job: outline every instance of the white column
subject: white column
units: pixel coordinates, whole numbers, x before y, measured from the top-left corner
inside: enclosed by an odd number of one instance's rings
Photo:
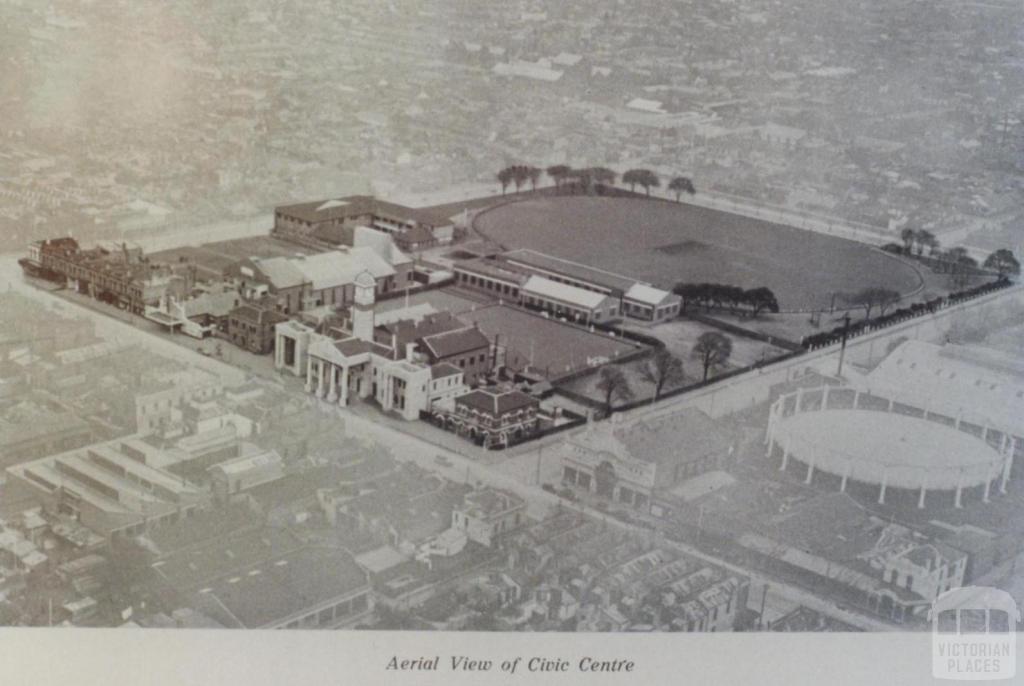
[[[339,380],[340,388],[340,395],[338,403],[342,406],[347,406],[348,402],[349,378],[349,366],[343,365],[341,369],[341,375]]]
[[[883,473],[879,496],[878,501],[879,504],[884,504],[885,493],[887,486],[887,469],[883,469]]]
[[[847,460],[842,477],[840,489],[840,492],[845,492],[847,484],[848,478],[850,474],[852,467],[851,461]]]
[[[316,394],[319,398],[323,398],[325,394],[325,369],[326,363],[322,360],[318,360],[318,381]]]
[[[328,401],[333,403],[337,401],[338,397],[337,392],[337,367],[331,363],[328,367],[329,381]]]
[[[812,481],[814,469],[815,465],[813,457],[808,463],[807,472],[805,480],[805,484],[810,484]]]
[[[888,401],[888,406],[887,411],[891,413],[893,410],[894,401],[892,397],[890,397]]]
[[[855,391],[854,398],[853,409],[859,409],[859,403],[860,393],[859,391]]]
[[[984,487],[983,500],[984,504],[989,502],[991,482],[992,480],[992,474],[986,475],[986,479]]]
[[[920,495],[918,504],[918,508],[923,509],[925,506],[926,486],[923,484],[920,490]]]
[[[954,504],[956,508],[962,508],[962,489],[963,475],[961,470],[958,480],[957,487],[956,487]]]
[[[313,362],[313,357],[307,357],[306,364],[306,380],[305,389],[307,393],[312,392],[313,388],[313,380],[312,376]]]
[[[784,444],[783,447],[783,456],[782,461],[780,467],[780,471],[785,471],[786,467],[787,467],[789,455],[788,446]]]
[[[1001,493],[1005,494],[1012,469],[1016,446],[1018,438],[1013,438],[1007,442],[1009,449],[1004,451],[1005,455],[1005,459],[1000,487]]]
[[[827,409],[830,386],[826,384],[823,388],[822,394],[821,405],[820,409],[823,411]]]
[[[799,387],[797,390],[795,407],[794,414],[798,414],[801,410],[802,400],[804,391],[803,387]]]

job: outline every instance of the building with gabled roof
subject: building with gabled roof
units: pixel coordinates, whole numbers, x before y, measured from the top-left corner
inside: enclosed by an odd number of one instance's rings
[[[689,408],[668,416],[625,423],[613,421],[590,425],[587,430],[566,440],[561,446],[563,474],[563,481],[571,486],[645,510],[650,508],[652,499],[657,491],[670,489],[676,484],[714,469],[731,450],[734,441],[730,431],[697,409]]]

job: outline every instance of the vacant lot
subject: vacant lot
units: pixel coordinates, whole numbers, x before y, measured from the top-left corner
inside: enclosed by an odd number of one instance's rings
[[[884,286],[906,294],[918,288],[921,282],[916,268],[865,244],[700,207],[656,200],[576,196],[533,199],[501,206],[479,214],[475,225],[488,237],[508,247],[527,247],[665,286],[680,282],[724,282],[746,287],[767,286],[773,290],[785,311],[829,307],[832,292],[851,292],[867,286]]]

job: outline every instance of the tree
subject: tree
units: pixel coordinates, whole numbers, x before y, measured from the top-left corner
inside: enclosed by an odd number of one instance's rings
[[[701,292],[699,284],[684,283],[680,282],[675,285],[672,290],[674,294],[679,295],[681,299],[681,307],[680,312],[685,313],[689,305],[700,302],[701,298]]]
[[[534,166],[528,166],[526,169],[526,175],[531,185],[531,190],[536,190],[536,187],[542,173],[542,170]]]
[[[604,400],[606,415],[611,415],[613,400],[618,399],[624,401],[632,400],[633,392],[624,373],[618,366],[606,365],[599,370],[599,380],[596,387],[604,394]]]
[[[649,197],[651,188],[660,186],[660,181],[657,175],[652,171],[648,169],[631,169],[622,175],[622,182],[630,185],[631,191],[635,191],[636,184],[644,187]]]
[[[617,177],[617,173],[607,167],[594,167],[589,170],[592,179],[594,183],[609,186],[614,185]]]
[[[497,172],[497,178],[502,186],[502,196],[506,193],[507,188],[513,179],[512,167],[507,167]]]
[[[546,174],[555,182],[556,187],[560,187],[562,183],[569,175],[572,169],[566,165],[553,165],[546,168]]]
[[[589,196],[593,180],[591,169],[587,168],[585,169],[575,169],[570,171],[569,176],[570,178],[574,179],[576,185],[580,187],[581,193]]]
[[[929,255],[934,255],[939,245],[939,241],[933,233],[923,229],[916,232],[916,236],[917,248],[916,253],[918,256],[922,255],[925,248],[929,249]]]
[[[865,317],[870,319],[872,310],[878,306],[883,316],[886,309],[899,300],[900,294],[896,291],[891,289],[876,287],[868,287],[844,298],[848,304],[865,308]]]
[[[677,176],[670,180],[667,188],[675,193],[676,202],[679,202],[681,194],[685,192],[691,195],[696,193],[695,187],[690,179],[686,177]]]
[[[773,292],[766,287],[759,287],[745,291],[745,297],[746,303],[750,306],[752,311],[751,316],[755,318],[763,311],[766,310],[777,314],[780,310],[777,300]]]
[[[912,251],[913,246],[916,236],[915,230],[908,227],[902,230],[900,236],[904,244],[904,253],[909,255]]]
[[[682,382],[684,378],[683,362],[664,348],[658,348],[645,363],[641,371],[643,378],[655,386],[654,400],[658,400],[665,385],[669,384],[674,385]]]
[[[516,188],[516,192],[518,193],[523,185],[529,178],[529,168],[524,165],[515,165],[510,168],[512,180]]]
[[[984,261],[983,266],[987,269],[996,271],[1000,278],[1010,276],[1018,276],[1020,273],[1020,263],[1009,249],[998,249],[989,255]]]
[[[703,370],[703,381],[707,380],[711,368],[724,365],[732,353],[732,344],[729,338],[718,332],[706,332],[699,337],[692,350],[692,356],[701,362]]]

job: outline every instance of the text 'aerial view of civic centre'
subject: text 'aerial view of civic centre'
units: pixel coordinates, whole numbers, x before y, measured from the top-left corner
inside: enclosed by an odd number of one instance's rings
[[[738,25],[811,21],[802,12],[744,0],[683,17],[677,3],[659,3],[649,32],[638,30],[625,9],[573,3],[575,10],[518,2],[499,10],[362,6],[310,14],[324,25],[307,35],[270,2],[217,15],[218,35],[164,35],[153,26],[194,26],[139,18],[138,42],[121,47],[141,60],[131,94],[93,73],[81,75],[83,100],[113,87],[119,98],[74,120],[86,132],[111,111],[120,128],[81,144],[78,163],[52,163],[29,120],[8,136],[13,152],[0,151],[0,198],[28,204],[0,215],[10,240],[0,257],[0,626],[650,632],[918,631],[931,629],[934,603],[968,587],[985,586],[1024,601],[1024,289],[1020,283],[1023,171],[1008,150],[1021,142],[1012,85],[935,72],[964,93],[925,140],[918,137],[939,105],[910,87],[927,79],[891,76],[889,50],[849,50],[846,37],[818,24],[777,43],[728,44]],[[90,9],[15,10],[31,53],[95,28]],[[11,110],[71,106],[41,88]],[[971,31],[984,7],[941,10]],[[428,46],[409,16],[450,37]],[[972,111],[985,97],[1001,98],[998,119]],[[677,52],[680,30],[708,51]],[[996,70],[1006,56],[994,48],[977,58]],[[165,59],[150,63],[141,53],[167,41]],[[116,165],[104,155],[124,135]],[[6,189],[19,173],[30,193]]]

